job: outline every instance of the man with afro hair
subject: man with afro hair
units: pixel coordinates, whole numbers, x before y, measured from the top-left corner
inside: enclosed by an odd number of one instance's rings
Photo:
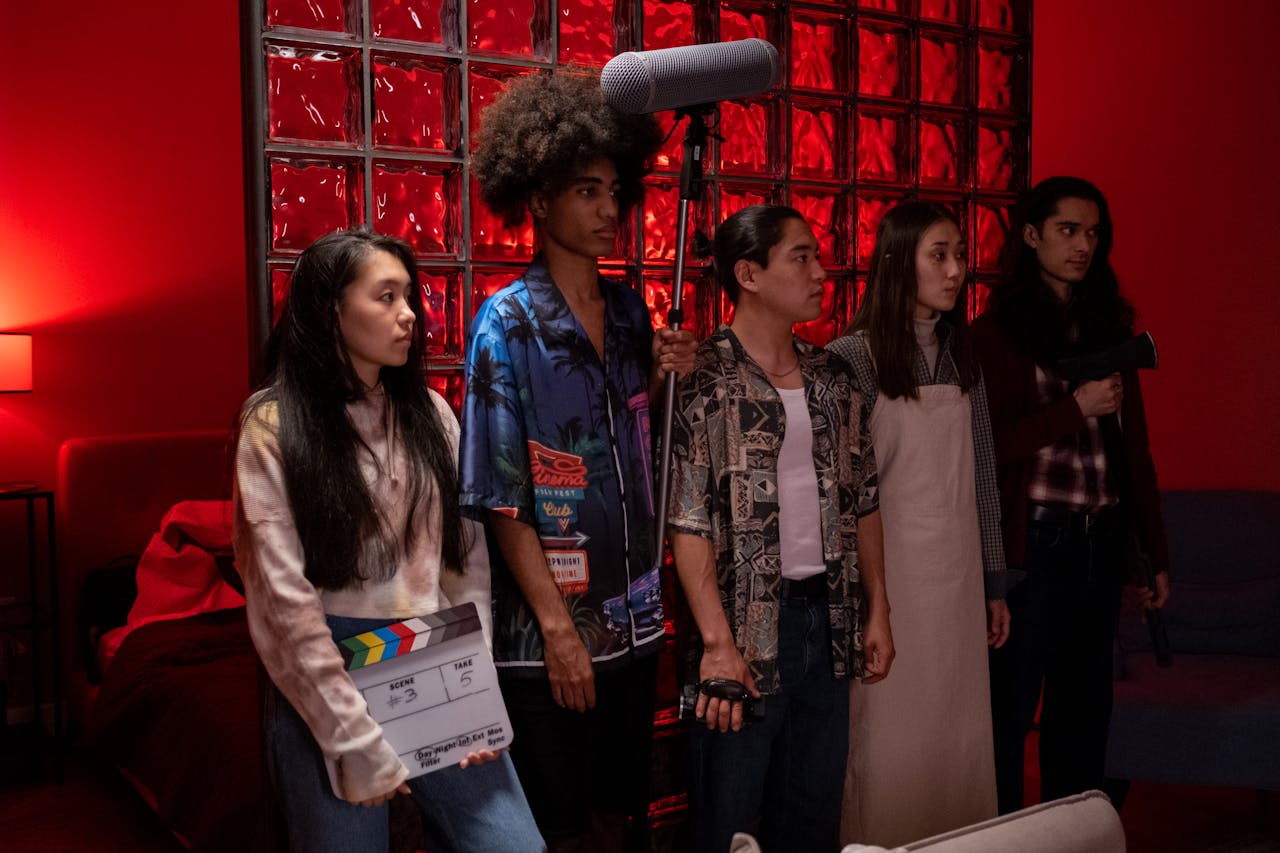
[[[516,80],[484,114],[472,165],[485,203],[512,226],[533,215],[540,252],[522,276],[484,302],[474,320],[467,358],[460,468],[464,511],[484,522],[491,544],[495,659],[514,731],[512,758],[550,851],[643,849],[646,830],[649,762],[658,651],[665,641],[655,528],[650,406],[660,398],[665,375],[691,369],[695,342],[690,332],[653,331],[645,301],[631,286],[601,277],[597,260],[613,253],[621,217],[641,199],[646,163],[661,141],[652,117],[622,115],[604,102],[596,78],[537,75]]]

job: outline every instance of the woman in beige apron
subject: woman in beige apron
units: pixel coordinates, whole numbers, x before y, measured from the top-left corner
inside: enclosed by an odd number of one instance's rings
[[[886,581],[896,653],[892,674],[880,684],[851,686],[851,736],[842,831],[843,840],[892,847],[997,815],[986,645],[1003,643],[1009,627],[1003,596],[1012,579],[1003,562],[991,434],[983,388],[964,336],[963,301],[958,299],[965,279],[964,237],[951,213],[938,205],[907,201],[887,213],[879,227],[867,294],[847,334],[827,347],[850,362],[870,409],[870,424],[879,477],[879,500],[884,529]]]

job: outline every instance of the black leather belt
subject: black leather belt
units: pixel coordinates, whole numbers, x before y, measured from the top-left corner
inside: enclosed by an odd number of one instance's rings
[[[825,572],[800,580],[782,579],[779,596],[782,601],[809,599],[826,598],[828,593],[827,579]]]
[[[1098,525],[1111,517],[1114,511],[1115,506],[1108,506],[1092,512],[1072,510],[1061,506],[1032,503],[1029,506],[1029,517],[1032,522],[1052,524],[1074,531],[1089,534],[1093,532]]]

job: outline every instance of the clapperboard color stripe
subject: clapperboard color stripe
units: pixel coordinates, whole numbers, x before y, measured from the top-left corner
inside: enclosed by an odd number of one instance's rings
[[[339,645],[347,671],[352,671],[449,640],[467,633],[480,630],[480,620],[474,605],[453,608],[439,613],[410,619],[395,623],[345,639]]]

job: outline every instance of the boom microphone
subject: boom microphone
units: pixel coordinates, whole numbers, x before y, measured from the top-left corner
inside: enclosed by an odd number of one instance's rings
[[[713,43],[618,54],[606,64],[601,75],[601,88],[607,102],[623,113],[638,114],[750,97],[768,90],[774,83],[778,67],[778,52],[770,42],[753,38],[739,41]]]

